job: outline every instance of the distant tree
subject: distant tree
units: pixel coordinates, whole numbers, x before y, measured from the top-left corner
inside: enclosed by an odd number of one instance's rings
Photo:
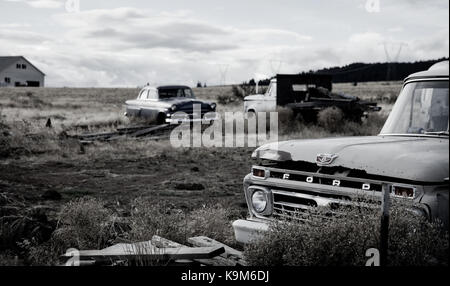
[[[197,83],[197,88],[202,88],[202,84],[199,80]]]
[[[205,82],[203,86],[205,89],[207,87],[206,82]]]
[[[255,85],[256,85],[256,83],[254,79],[251,79],[248,84],[252,86]]]

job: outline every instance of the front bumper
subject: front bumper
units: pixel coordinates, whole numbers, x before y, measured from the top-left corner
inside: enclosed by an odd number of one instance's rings
[[[203,113],[200,117],[199,115],[195,116],[183,113],[181,114],[174,113],[172,114],[167,114],[165,121],[170,124],[180,124],[185,123],[200,122],[203,124],[210,124],[214,121],[220,119],[220,116],[215,112],[209,112],[204,114]]]
[[[262,237],[267,230],[268,232],[269,226],[265,221],[257,219],[250,219],[246,220],[238,220],[234,221],[232,225],[234,230],[236,242],[237,241],[245,244],[254,242]]]

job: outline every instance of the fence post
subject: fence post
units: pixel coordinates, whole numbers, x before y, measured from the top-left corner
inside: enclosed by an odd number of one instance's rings
[[[382,185],[382,202],[381,206],[382,210],[381,220],[380,235],[380,266],[387,266],[388,256],[388,248],[389,226],[389,218],[390,200],[390,196],[392,185],[384,183]]]

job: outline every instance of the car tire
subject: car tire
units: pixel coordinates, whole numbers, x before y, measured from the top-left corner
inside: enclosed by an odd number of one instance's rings
[[[156,121],[158,125],[164,124],[166,119],[166,114],[164,113],[159,113],[157,117]]]
[[[248,110],[247,113],[247,117],[248,119],[253,118],[257,117],[256,116],[256,112],[253,110]]]

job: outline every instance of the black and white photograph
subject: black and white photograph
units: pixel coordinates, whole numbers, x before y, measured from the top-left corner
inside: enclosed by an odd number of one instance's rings
[[[445,0],[282,0],[278,1],[234,0],[151,1],[99,0],[0,0],[0,273],[15,268],[91,269],[101,267],[167,270],[174,282],[222,283],[244,281],[273,285],[276,270],[318,267],[449,267],[449,2]]]

